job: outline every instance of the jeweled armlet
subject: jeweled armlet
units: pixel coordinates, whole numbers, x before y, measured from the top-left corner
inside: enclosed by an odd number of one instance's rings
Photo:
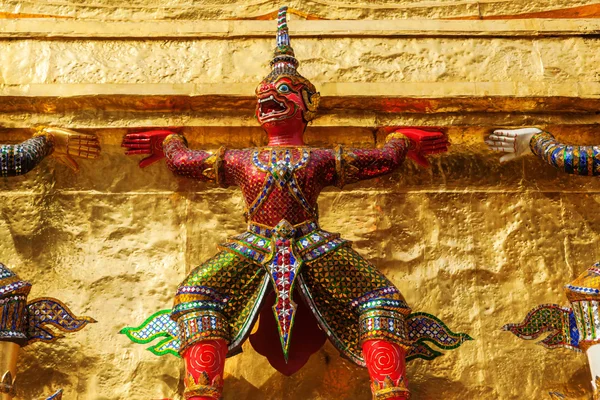
[[[547,163],[566,173],[587,176],[600,175],[600,148],[597,146],[574,146],[562,144],[555,139],[553,135],[548,132],[541,132],[534,135],[530,141],[530,147],[532,152]]]
[[[22,143],[14,145],[0,145],[0,174],[2,177],[17,176],[22,175],[30,171],[42,161],[47,156],[52,153],[52,143],[44,136],[38,136],[27,140]]]

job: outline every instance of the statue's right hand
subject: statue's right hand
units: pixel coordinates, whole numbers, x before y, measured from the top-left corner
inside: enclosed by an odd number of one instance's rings
[[[126,134],[121,145],[127,149],[126,155],[137,155],[139,154],[150,155],[139,162],[139,168],[144,168],[160,160],[165,157],[163,146],[163,142],[167,136],[174,134],[174,132],[163,130],[158,130],[138,133]]]

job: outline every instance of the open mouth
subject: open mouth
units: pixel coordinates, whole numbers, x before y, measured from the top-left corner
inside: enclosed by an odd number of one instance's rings
[[[284,113],[287,109],[285,104],[276,100],[273,95],[269,96],[269,97],[259,100],[259,109],[260,117],[264,119]]]

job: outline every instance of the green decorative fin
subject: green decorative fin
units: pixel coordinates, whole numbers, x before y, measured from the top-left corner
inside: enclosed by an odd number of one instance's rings
[[[547,337],[538,343],[549,349],[561,348],[565,348],[576,351],[580,351],[578,347],[580,339],[580,334],[577,328],[574,314],[572,309],[568,307],[562,307],[556,304],[542,304],[529,311],[522,322],[507,324],[502,327],[502,330],[510,332],[521,339],[528,340],[536,339],[543,334],[550,333]]]
[[[124,334],[133,342],[141,344],[147,344],[159,338],[163,338],[158,343],[146,349],[158,356],[162,356],[168,354],[174,355],[180,357],[178,352],[180,347],[180,342],[178,338],[178,328],[176,322],[170,319],[171,309],[166,309],[157,312],[145,320],[142,324],[137,327],[125,327],[119,333]]]
[[[443,354],[433,349],[426,344],[426,341],[442,349],[447,350],[455,349],[462,345],[465,341],[473,340],[467,333],[456,333],[449,329],[444,322],[435,316],[427,313],[417,312],[409,315],[406,320],[409,338],[413,344],[407,355],[407,361],[418,358],[427,360],[431,360]]]
[[[432,360],[444,354],[431,348],[425,343],[414,343],[411,347],[407,353],[406,358],[406,362],[409,362],[413,360],[418,358],[426,360]]]

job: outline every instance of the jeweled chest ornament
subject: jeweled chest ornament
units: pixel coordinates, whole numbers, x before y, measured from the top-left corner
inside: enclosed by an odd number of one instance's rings
[[[263,172],[267,173],[262,189],[257,197],[249,207],[247,213],[247,218],[251,218],[266,201],[274,188],[277,187],[282,190],[288,189],[291,194],[302,207],[315,217],[317,216],[317,212],[311,205],[302,191],[296,180],[295,172],[305,167],[308,163],[310,159],[310,151],[306,149],[302,149],[301,154],[301,158],[294,163],[291,149],[279,150],[271,149],[267,163],[261,161],[261,152],[257,150],[252,154],[252,162],[257,169]]]
[[[267,164],[260,161],[260,151],[255,151],[252,158],[254,165],[260,170],[264,172],[268,172],[273,178],[279,187],[282,188],[289,184],[294,176],[294,172],[306,166],[310,158],[310,152],[305,149],[302,152],[302,158],[293,164],[292,159],[292,153],[290,149],[287,149],[283,151],[273,149],[270,153],[269,163]]]

